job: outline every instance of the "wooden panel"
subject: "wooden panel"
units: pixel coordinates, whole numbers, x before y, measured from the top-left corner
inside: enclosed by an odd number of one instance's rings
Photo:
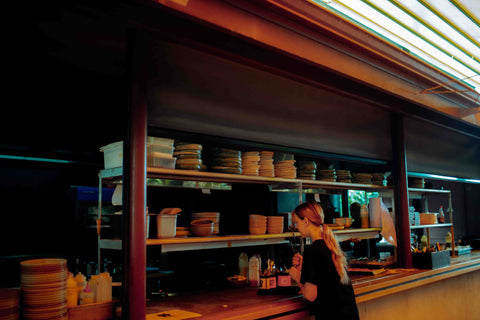
[[[463,320],[477,319],[480,312],[480,304],[476,303],[472,303],[476,298],[480,289],[480,271],[476,271],[456,277],[433,283],[400,293],[361,303],[358,304],[361,319],[366,320],[383,318],[393,320],[415,319],[430,320],[465,319]]]

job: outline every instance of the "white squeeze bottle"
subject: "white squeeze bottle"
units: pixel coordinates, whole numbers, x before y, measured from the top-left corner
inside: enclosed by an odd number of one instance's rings
[[[248,277],[249,285],[255,287],[259,287],[260,273],[259,259],[255,255],[250,258],[249,262],[248,271]]]
[[[245,254],[247,253],[242,252],[239,257],[239,275],[244,277],[247,278],[248,276],[248,256]]]
[[[109,273],[99,273],[101,274],[97,277],[96,292],[96,302],[98,303],[112,300],[112,279],[109,275]]]

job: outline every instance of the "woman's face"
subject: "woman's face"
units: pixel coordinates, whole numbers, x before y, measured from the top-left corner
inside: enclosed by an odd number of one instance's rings
[[[303,220],[294,213],[292,218],[294,226],[296,227],[301,234],[302,237],[308,237],[309,235],[307,227],[307,223],[305,217]]]

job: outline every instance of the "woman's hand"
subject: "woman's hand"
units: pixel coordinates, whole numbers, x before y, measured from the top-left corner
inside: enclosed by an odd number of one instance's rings
[[[299,271],[301,271],[302,266],[303,262],[303,256],[298,253],[297,253],[293,256],[292,261],[292,266],[295,268]]]
[[[297,267],[292,267],[289,272],[290,278],[296,282],[298,284],[300,284],[301,275],[301,271],[296,268]]]

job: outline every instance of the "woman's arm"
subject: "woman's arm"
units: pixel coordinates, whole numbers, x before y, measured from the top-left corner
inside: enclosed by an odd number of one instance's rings
[[[316,299],[317,295],[317,287],[316,285],[309,282],[307,282],[304,284],[300,283],[301,276],[301,272],[298,268],[298,267],[293,266],[290,270],[290,276],[299,286],[303,295],[307,300],[312,302]]]

